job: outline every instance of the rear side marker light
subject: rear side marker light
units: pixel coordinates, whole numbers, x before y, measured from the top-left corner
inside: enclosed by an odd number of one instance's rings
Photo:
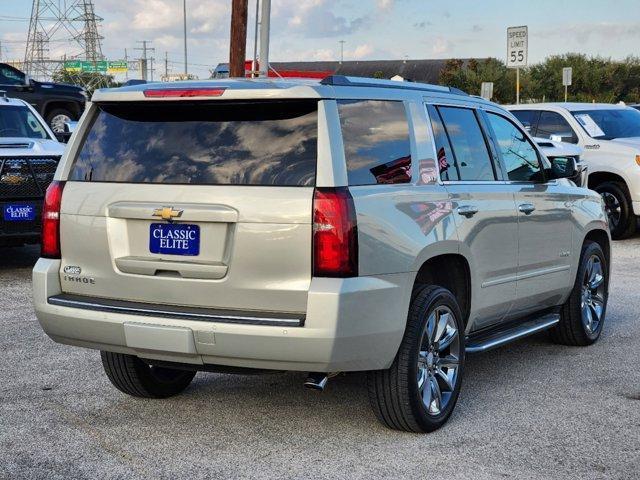
[[[338,188],[316,188],[314,192],[313,209],[313,275],[317,277],[337,277],[341,278],[358,276],[358,245],[357,224],[354,203],[351,195],[346,187]]]
[[[42,214],[41,256],[45,258],[57,259],[61,258],[60,240],[60,215],[62,195],[64,187],[64,182],[57,181],[53,181],[49,186],[46,191]]]
[[[144,96],[148,98],[182,98],[205,97],[219,97],[225,92],[225,88],[209,89],[185,89],[170,88],[166,89],[150,89],[144,90]]]

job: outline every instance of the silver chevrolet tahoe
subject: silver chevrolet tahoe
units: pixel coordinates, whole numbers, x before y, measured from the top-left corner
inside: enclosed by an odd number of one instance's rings
[[[551,164],[513,116],[496,105],[451,88],[414,83],[332,76],[320,81],[224,80],[170,84],[147,84],[96,92],[74,135],[47,192],[44,209],[42,256],[33,270],[35,312],[45,332],[57,342],[100,350],[106,374],[117,389],[137,397],[164,398],[185,390],[197,371],[242,372],[294,370],[308,372],[306,386],[322,390],[329,377],[339,372],[367,371],[370,401],[376,415],[387,427],[414,432],[430,432],[447,422],[460,392],[466,356],[545,330],[561,345],[590,345],[602,332],[608,296],[611,239],[600,196],[567,180],[576,174],[573,158],[557,158]]]

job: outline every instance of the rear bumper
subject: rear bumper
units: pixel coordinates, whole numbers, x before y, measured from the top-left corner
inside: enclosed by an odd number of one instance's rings
[[[66,344],[136,355],[143,358],[199,365],[221,365],[237,367],[325,372],[370,370],[386,368],[392,363],[403,335],[410,297],[412,277],[409,273],[344,279],[313,278],[302,326],[273,325],[217,321],[213,313],[211,318],[196,320],[185,316],[142,314],[124,310],[80,308],[48,299],[60,296],[60,260],[40,259],[33,270],[34,305],[37,317],[45,332],[55,341]],[[256,318],[272,318],[274,314],[256,314]],[[295,318],[295,314],[283,317]]]

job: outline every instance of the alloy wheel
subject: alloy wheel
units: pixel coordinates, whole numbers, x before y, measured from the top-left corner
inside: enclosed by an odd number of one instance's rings
[[[64,133],[65,129],[65,124],[73,120],[67,115],[63,114],[58,114],[51,119],[50,124],[51,128],[54,133]]]
[[[429,316],[422,335],[418,359],[418,370],[417,374],[418,388],[424,406],[429,415],[434,416],[440,415],[448,405],[454,392],[457,380],[461,354],[460,334],[458,330],[453,312],[447,306],[439,306]]]
[[[600,257],[594,254],[588,258],[583,280],[581,302],[582,321],[586,331],[590,335],[597,331],[600,325],[604,311],[606,298],[606,285],[603,267]]]

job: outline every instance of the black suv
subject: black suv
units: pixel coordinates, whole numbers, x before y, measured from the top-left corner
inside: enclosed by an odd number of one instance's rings
[[[72,120],[78,120],[84,110],[86,101],[86,94],[82,88],[75,86],[62,84],[42,82],[31,79],[24,73],[8,64],[0,63],[0,90],[4,90],[8,97],[19,98],[31,104],[46,121],[55,134],[64,133],[64,124]]]

